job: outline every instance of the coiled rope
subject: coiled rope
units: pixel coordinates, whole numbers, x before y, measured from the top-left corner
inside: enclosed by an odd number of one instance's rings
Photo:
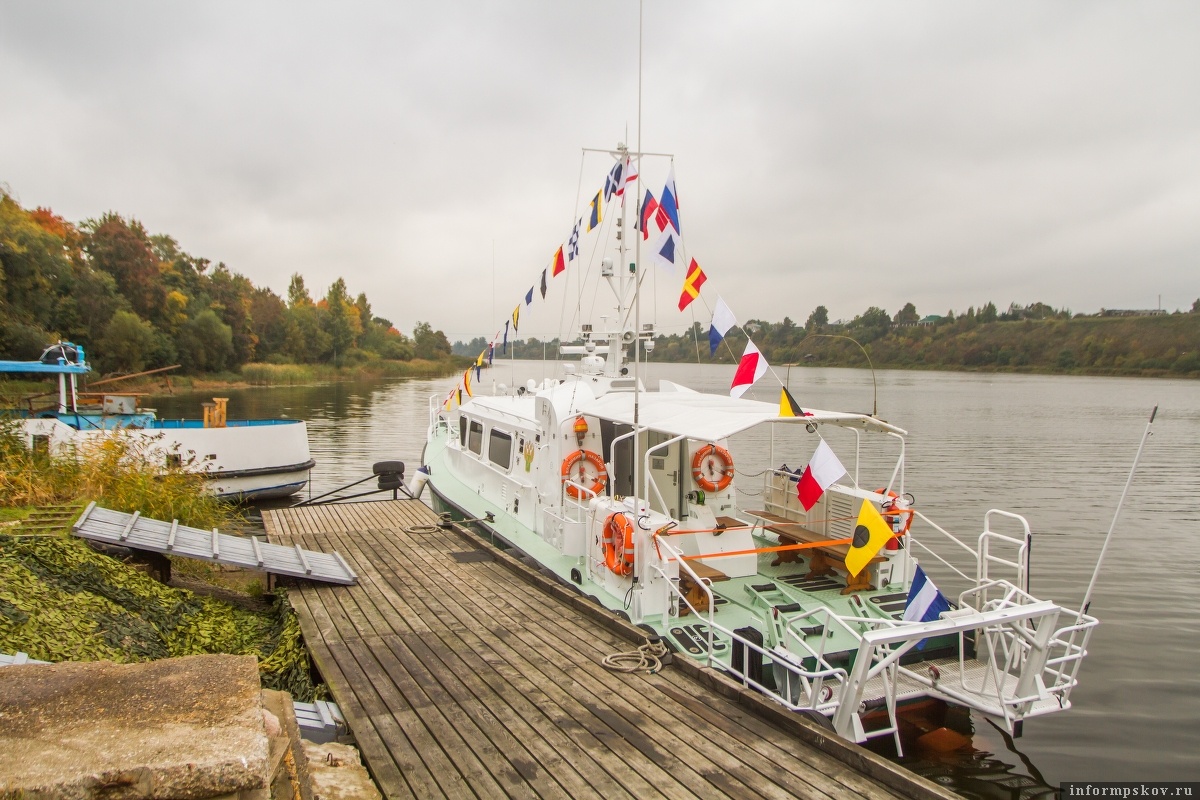
[[[668,652],[666,645],[660,640],[656,639],[645,643],[633,651],[610,654],[602,660],[603,666],[613,671],[627,673],[632,673],[645,671],[649,674],[655,674],[660,671],[663,665],[663,660]]]

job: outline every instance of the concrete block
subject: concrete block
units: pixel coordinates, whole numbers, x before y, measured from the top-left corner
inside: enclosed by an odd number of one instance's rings
[[[210,655],[132,664],[101,662],[10,666],[0,670],[0,771],[0,796],[23,793],[26,798],[52,797],[67,800],[137,800],[157,798],[199,799],[229,795],[251,797],[268,786],[268,740],[265,730],[257,662],[253,656]]]

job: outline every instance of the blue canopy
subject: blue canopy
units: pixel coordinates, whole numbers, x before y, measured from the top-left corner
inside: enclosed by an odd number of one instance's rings
[[[85,364],[48,364],[37,361],[0,361],[0,373],[40,373],[63,374],[87,374],[91,368]]]

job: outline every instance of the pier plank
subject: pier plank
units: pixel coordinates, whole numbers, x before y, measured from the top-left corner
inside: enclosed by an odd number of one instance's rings
[[[865,775],[670,667],[655,675],[614,673],[601,666],[603,656],[635,647],[629,640],[585,617],[579,599],[568,602],[538,588],[487,543],[453,529],[437,529],[438,516],[416,501],[398,500],[302,507],[263,512],[270,541],[340,552],[359,576],[358,586],[318,587],[297,581],[289,594],[314,661],[338,702],[371,771],[386,797],[739,798],[897,797],[897,789]],[[452,555],[481,548],[489,558],[462,563]],[[945,797],[935,788],[925,791],[905,789],[904,796]]]

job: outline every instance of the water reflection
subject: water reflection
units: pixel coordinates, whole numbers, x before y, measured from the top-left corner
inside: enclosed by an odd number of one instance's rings
[[[892,738],[884,737],[867,745],[870,749],[965,797],[992,800],[1033,800],[1057,796],[1057,785],[1051,785],[1009,734],[988,720],[977,726],[968,710],[931,701],[906,714],[901,720],[901,741],[905,756],[897,757]]]
[[[914,749],[912,769],[953,784],[960,793],[991,797],[1003,787],[1023,792],[1018,776],[1047,787],[1065,780],[1192,780],[1200,741],[1200,621],[1194,610],[1198,597],[1200,510],[1200,385],[1193,381],[885,371],[877,373],[880,416],[909,431],[905,489],[915,495],[919,509],[966,540],[977,538],[986,511],[997,506],[1027,516],[1033,529],[1032,584],[1034,592],[1071,607],[1081,600],[1148,415],[1155,403],[1162,408],[1093,599],[1092,611],[1101,619],[1067,713],[1029,720],[1014,749],[986,722],[975,721],[969,749],[933,757]],[[319,493],[366,476],[374,461],[400,459],[416,469],[423,449],[431,395],[448,393],[455,378],[227,391],[231,416],[293,416],[307,419],[314,459],[313,493]],[[856,369],[792,369],[789,390],[803,406],[831,409],[871,409],[872,375]],[[812,444],[801,440],[779,448],[771,458],[750,456],[746,446],[764,444],[753,432],[734,444],[741,485],[753,493],[753,474],[769,466],[804,464]],[[665,378],[709,392],[727,392],[732,367],[651,364],[649,385]],[[498,363],[477,384],[486,393],[493,382],[517,385],[555,375],[539,362]],[[196,416],[209,393],[154,399],[164,416]],[[750,393],[756,399],[777,403],[780,389],[767,378]],[[893,463],[895,451],[864,454],[864,464]],[[954,581],[931,565],[927,569],[944,588],[953,589]],[[840,454],[854,445],[835,442],[836,431],[822,431]]]

